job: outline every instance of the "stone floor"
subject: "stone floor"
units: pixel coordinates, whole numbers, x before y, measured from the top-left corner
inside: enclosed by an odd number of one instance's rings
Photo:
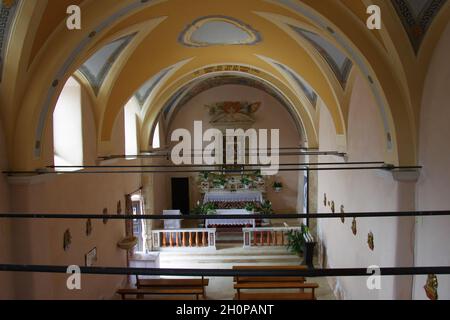
[[[285,247],[265,247],[245,249],[240,245],[234,244],[218,244],[217,251],[188,253],[176,252],[161,252],[159,258],[160,268],[166,268],[229,269],[236,265],[270,265],[277,266],[296,265],[300,264],[300,259],[296,256],[288,252]],[[235,292],[232,278],[212,277],[209,285],[206,290],[207,299],[220,300],[232,300],[234,296]],[[310,278],[307,282],[314,282],[319,284],[319,288],[316,292],[317,300],[334,300],[335,298],[327,282],[326,278]]]

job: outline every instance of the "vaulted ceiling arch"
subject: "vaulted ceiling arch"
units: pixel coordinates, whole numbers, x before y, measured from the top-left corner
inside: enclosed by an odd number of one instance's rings
[[[170,101],[177,97],[179,92],[188,88],[193,84],[206,80],[212,77],[225,76],[236,76],[243,79],[252,79],[272,88],[281,98],[285,100],[285,104],[290,108],[289,112],[293,115],[294,119],[301,128],[301,130],[308,146],[313,147],[318,147],[318,135],[316,119],[314,110],[308,109],[302,104],[297,94],[291,87],[264,70],[258,69],[253,66],[225,63],[214,65],[207,65],[192,71],[174,82],[168,87],[155,99],[151,105],[151,109],[147,113],[142,125],[141,139],[141,150],[146,150],[150,144],[150,140],[152,129],[159,118],[164,109]]]
[[[371,87],[385,126],[386,160],[393,163],[414,164],[416,160],[417,124],[422,86],[433,47],[450,16],[449,2],[443,0],[439,11],[433,12],[433,21],[427,27],[417,52],[405,45],[405,41],[409,41],[408,34],[394,29],[403,23],[392,5],[376,0],[386,13],[386,30],[370,31],[365,26],[366,0],[319,1],[313,0],[248,0],[244,2],[236,0],[208,2],[201,0],[194,2],[189,13],[179,9],[185,4],[183,0],[123,0],[119,1],[103,0],[58,0],[58,5],[52,5],[52,0],[45,2],[19,1],[18,18],[25,24],[16,26],[13,38],[21,33],[23,42],[13,42],[22,51],[14,57],[10,53],[5,61],[7,69],[16,63],[15,76],[4,72],[5,80],[2,85],[2,93],[8,87],[9,96],[2,95],[2,112],[8,119],[6,128],[9,147],[15,152],[10,163],[19,170],[41,166],[40,152],[42,133],[63,83],[92,55],[133,25],[141,25],[153,19],[163,19],[146,36],[140,27],[141,41],[133,41],[128,44],[130,50],[127,58],[111,67],[96,98],[96,108],[99,131],[98,144],[108,141],[115,118],[127,100],[147,81],[166,67],[187,59],[192,59],[169,77],[167,82],[154,91],[155,101],[165,92],[169,83],[202,66],[224,63],[251,65],[268,72],[302,100],[303,96],[291,77],[289,69],[304,79],[317,93],[329,109],[335,122],[337,134],[346,134],[346,85],[339,80],[345,80],[345,64],[340,64],[344,59],[334,59],[334,64],[341,68],[336,69],[317,47],[324,39],[341,49],[364,76]],[[83,29],[79,31],[68,31],[65,24],[67,4],[80,4],[83,14]],[[262,17],[259,13],[297,21],[304,31],[294,33],[274,27],[274,23]],[[231,43],[210,43],[212,29],[221,30],[234,37]],[[210,29],[191,33],[187,27],[197,21]],[[261,59],[262,55],[289,67],[284,71]],[[395,63],[408,48],[411,52],[402,64]],[[137,61],[146,61],[153,66],[139,70]],[[186,36],[183,43],[179,38],[184,30]],[[418,72],[408,72],[415,67],[419,63]],[[396,59],[391,58],[391,52],[396,52]],[[328,58],[334,54],[328,50]]]
[[[164,121],[164,128],[170,128],[174,119],[183,107],[192,99],[206,91],[219,87],[230,85],[241,86],[256,89],[264,92],[271,96],[281,104],[288,112],[292,118],[296,126],[299,137],[306,145],[308,141],[307,136],[305,131],[302,119],[300,119],[295,109],[281,92],[271,84],[249,74],[245,75],[237,72],[216,73],[204,75],[187,84],[176,92],[165,104],[156,120]],[[169,138],[170,132],[167,132],[167,141]],[[152,127],[154,128],[156,124],[155,122]]]

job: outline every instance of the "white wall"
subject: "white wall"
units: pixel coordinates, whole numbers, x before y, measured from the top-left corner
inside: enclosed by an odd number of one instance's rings
[[[318,233],[323,245],[326,258],[323,267],[338,268],[367,268],[372,265],[383,267],[412,266],[412,242],[413,221],[409,219],[385,218],[358,218],[357,223],[358,234],[354,236],[351,230],[352,219],[346,219],[343,225],[340,219],[318,219]],[[369,171],[320,171],[318,179],[318,212],[330,212],[330,207],[323,204],[324,192],[329,200],[335,202],[336,213],[339,213],[341,204],[345,206],[345,212],[396,211],[414,209],[414,184],[395,182],[391,175],[378,171]],[[355,82],[350,105],[347,140],[349,161],[383,161],[384,148],[381,122],[378,111],[366,82],[359,75]],[[336,290],[338,297],[346,299],[390,299],[411,297],[411,277],[383,277],[381,290],[369,291],[366,285],[366,277],[342,277],[331,281]],[[336,150],[336,134],[332,120],[327,108],[322,105],[320,109],[320,150]],[[375,250],[371,251],[367,245],[368,232],[374,233]],[[320,161],[331,160],[326,157],[320,157]]]
[[[417,210],[450,210],[450,146],[449,142],[450,134],[450,66],[449,62],[450,50],[450,23],[446,29],[435,51],[428,74],[424,90],[421,114],[419,152],[419,162],[423,167],[420,179],[417,185]],[[418,218],[416,226],[416,242],[415,265],[420,266],[450,266],[450,217],[436,217]],[[438,276],[439,286],[438,291],[440,299],[450,299],[450,275]],[[414,299],[427,299],[423,287],[426,282],[426,276],[416,276],[414,287]]]
[[[85,254],[96,246],[98,253],[97,266],[124,267],[127,263],[125,251],[118,248],[117,244],[125,235],[125,222],[121,220],[110,220],[106,225],[100,220],[92,220],[93,231],[90,236],[86,236],[86,220],[16,220],[12,223],[13,245],[13,261],[20,264],[85,265]],[[15,212],[25,212],[101,214],[105,207],[110,214],[116,214],[118,201],[121,201],[123,215],[125,211],[125,195],[133,192],[141,186],[141,178],[139,174],[110,174],[106,175],[92,174],[81,175],[61,174],[50,176],[44,176],[25,179],[14,179],[11,186],[12,208]],[[15,298],[24,299],[93,299],[112,298],[117,288],[123,284],[124,276],[82,276],[82,291],[69,291],[66,286],[67,275],[61,274],[40,274],[24,273],[13,275],[14,283],[16,287]],[[95,123],[89,100],[83,94],[83,106],[82,110],[85,164],[94,164],[97,157]],[[112,141],[114,154],[123,154],[125,142],[124,131],[124,115],[122,111],[116,119]],[[52,142],[53,142],[51,120],[47,127],[44,140],[46,152],[43,156],[49,164],[53,161]],[[71,231],[72,243],[68,251],[63,251],[63,236],[66,229]],[[114,163],[119,165],[128,164],[139,164],[139,161],[122,161]]]

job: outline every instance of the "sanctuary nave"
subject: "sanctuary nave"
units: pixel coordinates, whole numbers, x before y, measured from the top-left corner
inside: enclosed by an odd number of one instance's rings
[[[450,0],[2,0],[1,4],[0,45],[0,300],[267,300],[450,300],[450,143],[450,63]]]

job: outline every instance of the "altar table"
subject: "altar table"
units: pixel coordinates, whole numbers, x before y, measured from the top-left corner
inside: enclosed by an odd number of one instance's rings
[[[225,209],[223,210],[217,210],[217,215],[224,215],[224,218],[225,219],[206,219],[205,224],[206,228],[212,227],[223,226],[250,226],[255,227],[255,219],[229,219],[225,218],[226,215],[248,215],[251,213],[246,210],[236,209]]]
[[[227,191],[215,191],[213,192],[207,192],[204,197],[204,203],[213,202],[263,202],[263,194],[259,191],[233,191],[235,192]]]

